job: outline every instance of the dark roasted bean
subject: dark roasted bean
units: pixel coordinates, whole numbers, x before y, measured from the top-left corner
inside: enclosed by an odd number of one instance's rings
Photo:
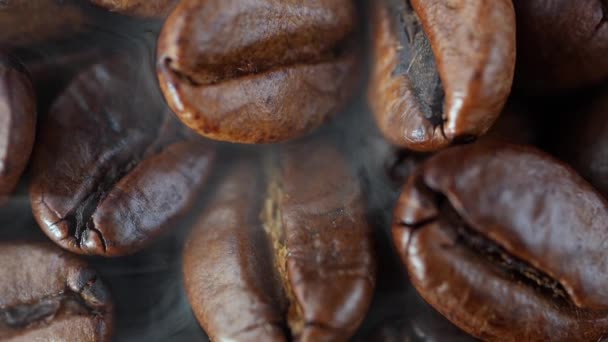
[[[497,118],[510,92],[515,62],[515,22],[512,2],[508,0],[476,0],[472,1],[424,0],[374,0],[374,64],[369,93],[369,99],[378,125],[386,137],[395,144],[419,151],[437,150],[450,144],[471,140],[485,133]]]
[[[14,242],[1,242],[0,247],[0,340],[13,342],[22,341],[110,341],[113,323],[112,305],[109,293],[94,271],[76,257],[49,244]]]
[[[355,28],[356,12],[353,0],[292,1],[274,0],[183,0],[165,23],[159,40],[158,57],[158,72],[164,94],[171,107],[184,123],[203,135],[214,139],[245,143],[260,143],[286,140],[302,135],[323,123],[343,105],[355,87],[357,75],[357,55],[351,41]]]
[[[112,256],[134,253],[168,228],[192,205],[208,175],[214,152],[210,145],[185,131],[163,103],[149,64],[141,61],[141,56],[129,56],[95,65],[78,76],[57,100],[43,124],[35,150],[30,195],[35,217],[45,233],[63,247],[78,253]]]
[[[407,182],[397,205],[393,227],[394,241],[409,272],[412,283],[424,299],[463,330],[485,340],[518,341],[597,341],[608,333],[608,258],[606,250],[608,213],[607,203],[573,170],[541,152],[529,147],[490,143],[452,148],[429,159]]]
[[[375,283],[375,259],[372,249],[371,230],[366,220],[361,190],[342,156],[329,144],[316,141],[283,148],[281,152],[265,161],[265,178],[258,164],[251,160],[238,162],[221,183],[211,205],[198,221],[185,248],[184,257],[184,281],[189,298],[198,320],[213,340],[268,341],[346,341],[361,323],[370,303]]]

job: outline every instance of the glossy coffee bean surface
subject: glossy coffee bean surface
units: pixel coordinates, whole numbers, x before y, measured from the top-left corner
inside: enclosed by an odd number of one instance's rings
[[[608,279],[608,261],[605,242],[608,236],[605,223],[608,218],[608,204],[593,188],[569,167],[532,147],[494,143],[485,143],[452,148],[438,154],[427,160],[408,181],[397,204],[393,229],[394,242],[409,273],[411,281],[423,298],[460,328],[481,339],[509,341],[526,340],[575,341],[597,341],[608,333],[608,292],[604,285]]]
[[[345,160],[331,144],[313,141],[285,147],[265,161],[264,172],[256,161],[244,159],[236,163],[220,184],[210,205],[195,226],[186,245],[184,253],[184,284],[194,312],[204,329],[214,341],[238,340],[243,341],[346,341],[354,333],[364,317],[371,300],[375,282],[375,259],[372,246],[371,229],[366,220],[362,193]],[[330,169],[322,168],[328,163],[334,166]]]
[[[377,124],[388,140],[397,145],[419,151],[435,151],[451,144],[473,139],[485,133],[497,118],[510,92],[515,64],[515,20],[512,2],[507,0],[489,1],[485,0],[463,1],[380,0],[373,2],[373,67],[368,96]]]
[[[352,40],[356,25],[356,8],[353,0],[322,0],[318,1],[296,0],[185,0],[180,3],[168,18],[159,37],[157,70],[164,94],[170,106],[184,123],[202,135],[219,140],[243,143],[262,143],[288,140],[304,134],[324,123],[344,105],[358,82],[357,57]]]
[[[95,342],[110,341],[113,323],[113,307],[109,292],[95,272],[75,256],[49,243],[33,243],[13,241],[0,242],[0,340],[13,342],[22,341],[76,341]]]
[[[155,83],[151,65],[142,61],[140,55],[118,57],[92,66],[79,75],[56,101],[43,124],[34,153],[30,197],[35,217],[44,232],[59,245],[75,253],[115,256],[134,253],[172,226],[193,204],[209,173],[214,154],[213,147],[183,128],[164,104]]]

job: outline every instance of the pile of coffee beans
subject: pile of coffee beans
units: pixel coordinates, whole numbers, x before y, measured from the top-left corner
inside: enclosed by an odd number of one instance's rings
[[[608,0],[9,0],[0,2],[0,341],[552,341],[604,341],[608,334]]]

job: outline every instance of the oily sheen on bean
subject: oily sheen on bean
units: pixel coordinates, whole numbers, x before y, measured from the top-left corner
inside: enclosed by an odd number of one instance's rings
[[[214,341],[346,341],[354,333],[364,317],[371,300],[375,282],[375,259],[372,247],[371,228],[366,220],[361,190],[344,159],[328,142],[311,141],[294,146],[283,147],[265,161],[264,172],[255,160],[239,160],[221,182],[209,206],[195,225],[184,251],[184,285],[195,314],[204,329]],[[330,169],[322,168],[328,163],[334,166]]]
[[[373,0],[373,65],[368,98],[377,123],[388,140],[397,145],[419,151],[435,151],[451,144],[473,139],[485,133],[497,118],[509,95],[515,66],[515,22],[513,6],[510,0],[477,0],[471,1],[423,0]]]
[[[186,131],[163,103],[155,82],[150,63],[141,63],[142,55],[126,55],[92,65],[76,77],[54,104],[42,126],[35,150],[30,187],[30,197],[35,218],[44,232],[60,246],[76,253],[115,256],[133,253],[141,249],[174,224],[193,204],[209,173],[215,149],[206,142]]]
[[[494,143],[485,143],[452,148],[438,154],[427,160],[406,183],[394,213],[393,235],[395,244],[408,271],[413,284],[424,299],[455,324],[472,335],[485,340],[519,341],[525,340],[578,341],[597,341],[608,333],[608,260],[606,247],[608,211],[607,203],[594,189],[569,167],[531,147]]]
[[[288,140],[305,134],[324,123],[340,109],[353,92],[357,82],[357,53],[352,41],[356,26],[356,8],[353,0],[183,0],[168,18],[159,37],[157,70],[163,92],[170,106],[183,122],[203,136],[219,140],[243,143],[264,143]]]

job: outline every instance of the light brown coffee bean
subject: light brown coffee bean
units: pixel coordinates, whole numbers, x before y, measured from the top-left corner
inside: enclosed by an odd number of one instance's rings
[[[484,134],[497,118],[510,92],[515,64],[515,22],[513,6],[510,0],[476,0],[472,1],[450,0],[379,0],[373,2],[374,49],[374,60],[369,92],[369,100],[378,125],[387,139],[397,145],[419,151],[433,151],[457,142],[470,140]]]
[[[325,122],[345,104],[357,83],[357,54],[352,42],[356,21],[356,9],[353,0],[322,0],[318,1],[296,0],[183,0],[165,23],[158,44],[158,74],[165,97],[173,110],[184,123],[202,135],[215,139],[243,143],[261,143],[287,140],[305,134]]]

